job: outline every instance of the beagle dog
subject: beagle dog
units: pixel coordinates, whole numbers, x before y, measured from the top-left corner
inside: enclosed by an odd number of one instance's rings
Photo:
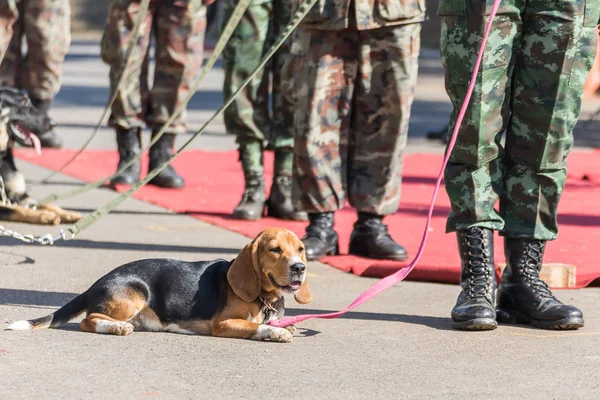
[[[54,126],[53,122],[42,112],[33,106],[28,95],[10,88],[0,87],[0,176],[4,183],[5,193],[11,204],[0,204],[0,220],[38,224],[48,224],[71,223],[79,221],[82,217],[79,213],[66,210],[51,204],[40,205],[27,194],[25,178],[18,170],[14,161],[13,148],[15,143],[28,147],[35,147],[40,155],[40,142],[36,133],[46,132]]]
[[[85,311],[87,315],[79,325],[82,331],[126,336],[135,330],[139,330],[211,335],[221,337],[291,342],[296,328],[281,328],[265,325],[270,320],[284,316],[284,294],[293,294],[298,303],[305,304],[312,300],[306,277],[306,258],[303,244],[293,232],[280,228],[268,228],[243,248],[233,261],[220,260],[197,262],[190,262],[168,259],[150,259],[132,262],[119,267],[102,277],[86,291],[52,314],[45,317],[27,321],[18,321],[9,326],[6,330],[27,330],[60,327]]]

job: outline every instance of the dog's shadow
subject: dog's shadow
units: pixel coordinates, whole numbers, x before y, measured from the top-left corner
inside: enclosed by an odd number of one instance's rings
[[[422,325],[434,329],[448,331],[453,330],[450,318],[437,317],[420,315],[397,314],[368,312],[360,312],[350,311],[339,318],[343,319],[377,321],[382,321],[397,322],[418,325]],[[286,316],[295,316],[308,313],[313,314],[322,314],[336,312],[332,310],[304,309],[286,308]]]

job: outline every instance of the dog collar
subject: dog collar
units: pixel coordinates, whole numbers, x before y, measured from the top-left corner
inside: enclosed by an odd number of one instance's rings
[[[262,309],[263,318],[263,322],[265,323],[269,321],[271,317],[278,314],[278,311],[276,307],[280,301],[282,299],[279,299],[272,305],[267,302],[262,296],[259,296],[259,298],[263,304],[264,306]]]

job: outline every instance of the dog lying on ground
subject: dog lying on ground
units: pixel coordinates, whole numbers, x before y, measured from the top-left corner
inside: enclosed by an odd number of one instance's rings
[[[127,335],[136,330],[140,330],[211,335],[221,337],[291,342],[295,327],[281,328],[265,325],[269,320],[282,317],[284,312],[284,294],[293,294],[297,302],[304,304],[312,300],[306,277],[306,260],[303,244],[294,233],[286,229],[271,228],[264,231],[242,249],[237,258],[232,261],[219,260],[203,262],[190,262],[168,259],[150,259],[132,262],[119,267],[101,278],[86,291],[55,312],[45,317],[27,321],[18,321],[9,326],[6,330],[28,330],[60,327],[83,312],[88,314],[79,325],[82,331],[119,335]]]
[[[0,206],[0,220],[38,224],[48,224],[71,223],[76,222],[82,218],[81,214],[65,210],[57,206],[49,204],[33,208],[38,204],[27,194],[24,176],[17,169],[14,161],[13,148],[15,142],[27,147],[35,147],[40,154],[40,141],[34,133],[45,132],[52,128],[53,124],[49,118],[35,108],[27,95],[16,90],[0,87],[0,175],[4,181],[6,194],[11,203],[16,204]]]

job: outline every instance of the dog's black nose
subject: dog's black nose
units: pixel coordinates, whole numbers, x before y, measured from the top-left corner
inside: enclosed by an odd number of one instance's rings
[[[297,263],[293,265],[290,268],[293,273],[301,274],[305,272],[306,268],[306,266],[302,263]]]

